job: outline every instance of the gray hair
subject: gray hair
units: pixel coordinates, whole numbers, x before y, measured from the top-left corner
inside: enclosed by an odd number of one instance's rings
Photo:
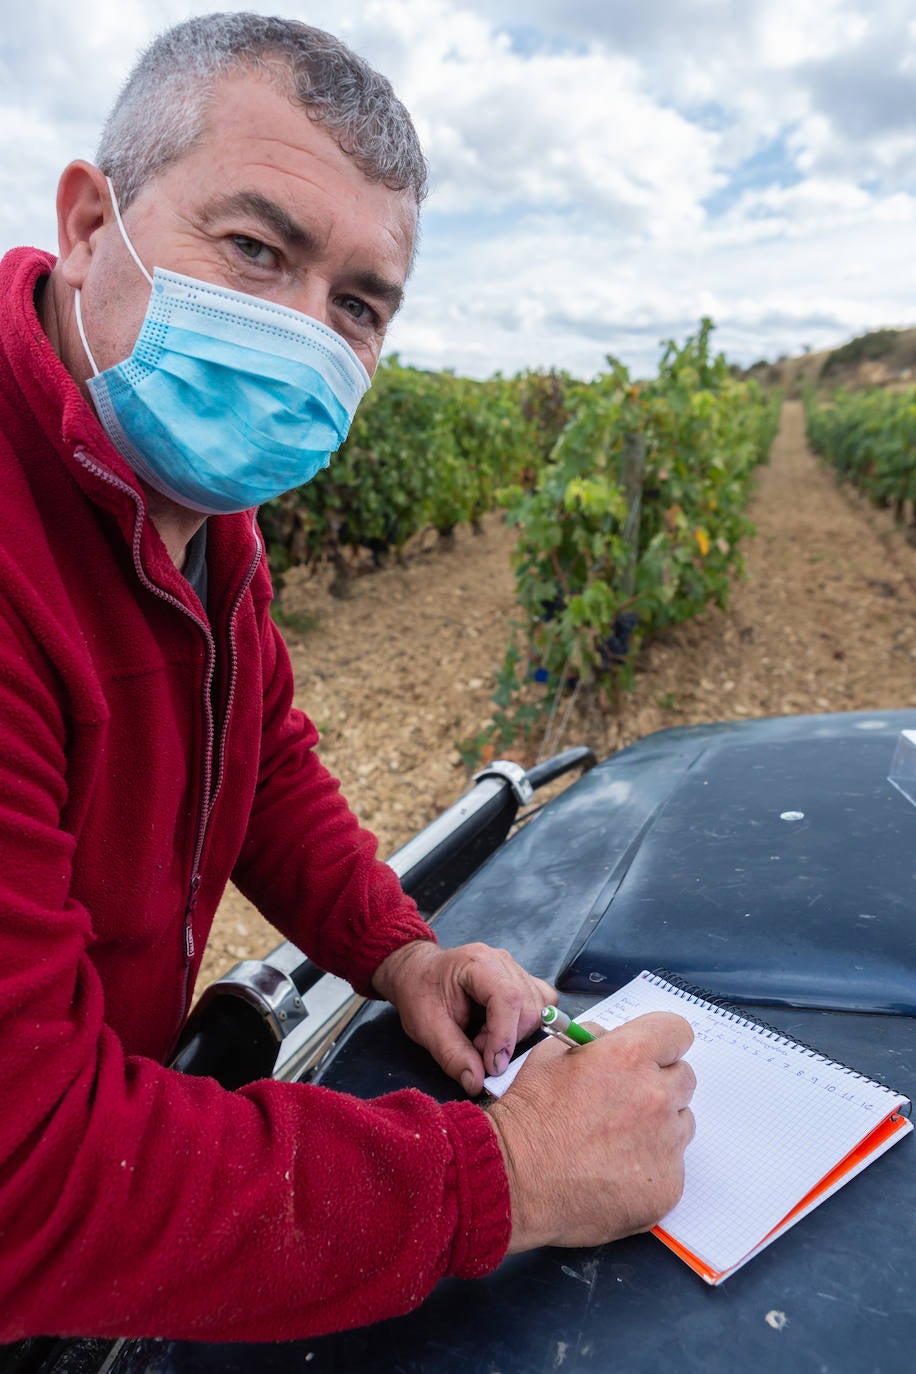
[[[215,84],[223,75],[246,70],[263,70],[282,80],[285,68],[294,97],[304,106],[307,116],[326,130],[369,178],[396,190],[412,192],[418,206],[427,192],[427,167],[412,120],[387,80],[330,33],[293,20],[246,13],[218,13],[190,19],[164,32],[144,51],[127,80],[104,127],[96,156],[97,165],[113,182],[124,210],[146,182],[187,153],[205,132],[207,107]]]

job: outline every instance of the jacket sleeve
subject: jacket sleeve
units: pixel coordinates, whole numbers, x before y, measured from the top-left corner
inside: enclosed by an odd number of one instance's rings
[[[481,1275],[499,1263],[510,1234],[508,1187],[497,1139],[483,1112],[471,1103],[439,1104],[411,1090],[364,1102],[312,1086],[265,1081],[231,1094],[209,1079],[186,1078],[148,1059],[128,1054],[106,1021],[103,989],[90,954],[94,940],[92,913],[71,897],[75,842],[60,822],[66,802],[68,729],[40,648],[14,616],[0,614],[0,1221],[0,1342],[37,1334],[173,1337],[204,1340],[280,1340],[313,1335],[402,1313],[418,1304],[442,1275]],[[390,924],[410,921],[392,896]],[[338,817],[329,824],[328,845],[349,823]],[[337,917],[345,932],[333,942],[347,949],[346,918]]]
[[[405,896],[393,871],[376,857],[377,840],[360,826],[341,794],[339,784],[323,766],[314,750],[319,736],[309,719],[293,706],[293,676],[286,647],[268,612],[269,582],[263,569],[254,587],[260,624],[264,711],[259,778],[245,843],[233,875],[234,881],[265,917],[323,968],[347,979],[364,996],[372,995],[370,979],[386,955],[411,940],[436,938],[411,899]]]

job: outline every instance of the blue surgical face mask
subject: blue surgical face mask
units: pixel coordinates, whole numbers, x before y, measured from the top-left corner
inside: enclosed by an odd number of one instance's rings
[[[156,267],[151,278],[127,236],[109,181],[117,223],[134,260],[151,285],[150,301],[134,348],[127,359],[99,374],[84,332],[77,289],[75,320],[94,375],[87,384],[102,424],[114,445],[142,480],[182,506],[205,514],[239,512],[311,480],[345,440],[357,406],[370,384],[369,375],[349,345],[331,329],[300,312]]]

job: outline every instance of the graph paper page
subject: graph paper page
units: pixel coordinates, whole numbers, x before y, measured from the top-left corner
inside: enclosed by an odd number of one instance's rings
[[[903,1101],[902,1097],[764,1028],[704,1001],[645,972],[603,1002],[590,1009],[586,1019],[610,1029],[648,1011],[673,1011],[689,1021],[696,1037],[686,1057],[696,1072],[697,1086],[692,1104],[697,1132],[685,1155],[685,1185],[682,1199],[659,1225],[717,1271],[731,1268],[753,1249],[820,1180]],[[509,1084],[503,1080],[490,1080],[500,1092]]]

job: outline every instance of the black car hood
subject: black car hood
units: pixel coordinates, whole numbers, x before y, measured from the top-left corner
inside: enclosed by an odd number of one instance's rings
[[[565,992],[586,996],[607,993],[644,968],[663,967],[719,996],[742,1003],[817,1009],[916,1014],[916,809],[887,780],[900,730],[916,726],[916,711],[784,718],[659,731],[594,769],[533,819],[473,877],[440,919],[448,941],[493,937]]]
[[[747,739],[738,733],[711,741],[696,753],[609,878],[584,923],[581,944],[558,978],[563,990],[591,992],[606,984],[614,988],[642,969],[668,965],[691,982],[737,1001],[835,1010],[916,1013],[916,808],[886,780],[895,745],[895,731],[858,729],[848,721],[803,739]]]
[[[480,940],[504,946],[533,971],[561,985],[565,1008],[580,1013],[644,965],[662,965],[758,1012],[783,1031],[913,1097],[916,1092],[916,1021],[913,1017],[914,956],[912,930],[916,810],[885,781],[899,730],[916,727],[916,711],[799,718],[667,731],[650,737],[594,769],[524,825],[462,889],[436,922],[443,944]],[[916,1150],[911,1135],[717,1289],[708,1287],[654,1237],[643,1234],[596,1249],[547,1249],[511,1258],[484,1281],[445,1280],[415,1313],[366,1329],[276,1346],[219,1346],[167,1341],[128,1343],[110,1374],[281,1374],[358,1371],[362,1374],[577,1374],[613,1370],[626,1374],[726,1374],[821,1370],[832,1374],[895,1373],[913,1368],[916,1339]],[[403,1033],[393,1008],[368,1004],[315,1077],[322,1085],[368,1098],[410,1085],[445,1101],[462,1094]]]

